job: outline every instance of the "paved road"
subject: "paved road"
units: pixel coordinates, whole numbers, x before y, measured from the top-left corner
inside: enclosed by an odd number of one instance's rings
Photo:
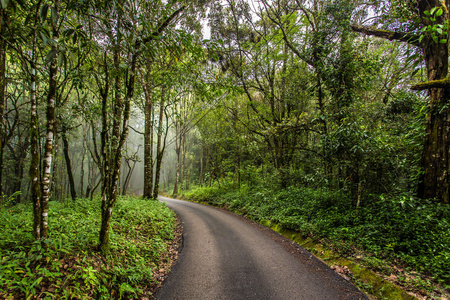
[[[156,293],[156,298],[161,300],[190,299],[289,299],[368,299],[365,295],[314,257],[310,253],[270,230],[230,213],[212,207],[184,201],[160,197],[164,201],[180,216],[184,227],[183,247],[178,260],[161,289]]]

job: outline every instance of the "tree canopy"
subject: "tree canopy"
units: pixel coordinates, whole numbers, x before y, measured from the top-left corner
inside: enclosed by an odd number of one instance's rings
[[[336,0],[303,0],[143,1],[1,0],[0,12],[0,178],[1,206],[33,203],[33,236],[45,246],[49,235],[49,202],[100,196],[101,206],[98,250],[108,254],[113,213],[118,194],[134,193],[153,200],[162,191],[179,195],[195,187],[219,187],[236,191],[254,188],[275,191],[295,189],[324,190],[342,195],[345,200],[334,205],[358,213],[362,208],[377,205],[382,197],[403,197],[413,202],[447,206],[450,202],[449,119],[450,80],[448,76],[449,14],[447,1],[435,0],[382,1]]]

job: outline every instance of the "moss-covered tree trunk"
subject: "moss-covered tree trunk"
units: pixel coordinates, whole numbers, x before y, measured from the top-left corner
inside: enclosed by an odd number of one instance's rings
[[[424,173],[422,175],[419,182],[418,195],[421,198],[435,198],[444,203],[449,203],[449,160],[450,124],[448,102],[450,98],[450,86],[442,88],[429,88],[429,95],[430,101],[426,129],[426,134],[422,157],[422,165]],[[446,78],[448,74],[448,44],[437,43],[430,39],[423,40],[423,49],[427,70],[428,81],[440,80]],[[448,20],[448,14],[446,13],[445,20]],[[432,9],[425,6],[422,10],[427,8]],[[433,4],[438,6],[438,3]]]
[[[450,126],[448,102],[450,98],[450,85],[447,79],[448,74],[448,35],[439,37],[438,42],[434,41],[428,32],[424,32],[424,38],[419,43],[419,36],[410,33],[396,32],[392,32],[356,25],[352,25],[353,30],[359,32],[392,40],[398,40],[412,44],[422,49],[427,70],[427,76],[428,82],[413,86],[412,89],[417,90],[423,90],[427,89],[429,92],[429,109],[426,127],[426,135],[423,147],[421,165],[423,169],[423,174],[419,177],[418,192],[419,198],[434,198],[443,203],[449,203],[450,199],[449,190],[449,144]],[[421,21],[424,27],[429,25],[438,24],[445,24],[449,19],[449,13],[446,5],[446,1],[432,0],[420,0],[412,9],[418,11],[418,17]],[[436,6],[442,10],[442,15],[432,15],[436,20],[432,22],[427,14]],[[444,43],[439,42],[442,39],[447,41]]]

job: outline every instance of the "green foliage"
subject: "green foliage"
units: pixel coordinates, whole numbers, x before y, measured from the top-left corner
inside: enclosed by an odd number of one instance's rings
[[[449,20],[445,20],[443,24],[439,24],[436,18],[440,17],[443,13],[443,9],[440,7],[435,7],[428,11],[424,11],[424,14],[429,17],[423,18],[431,24],[423,27],[422,30],[423,34],[418,38],[420,43],[426,35],[430,36],[435,43],[441,43],[446,44],[447,40],[449,25]]]
[[[332,191],[325,189],[296,188],[292,187],[276,190],[268,189],[261,185],[256,188],[242,187],[240,191],[222,190],[216,187],[204,188],[196,188],[185,195],[188,197],[216,205],[225,206],[256,221],[269,220],[299,232],[303,235],[328,244],[328,246],[345,255],[355,255],[355,248],[369,253],[367,262],[372,268],[379,269],[388,262],[404,265],[409,269],[432,277],[435,282],[450,286],[450,252],[450,207],[432,202],[426,202],[407,196],[388,197],[367,196],[362,201],[361,207],[357,210],[351,196],[340,190]]]
[[[25,299],[37,297],[55,299],[127,299],[148,293],[148,286],[154,285],[158,282],[154,275],[162,266],[161,258],[167,254],[168,244],[173,240],[174,224],[174,213],[163,204],[156,201],[149,201],[128,197],[118,199],[112,224],[111,245],[111,254],[107,257],[102,257],[95,250],[97,246],[100,223],[100,200],[79,199],[75,202],[51,202],[49,213],[50,238],[45,241],[47,247],[43,248],[38,241],[33,243],[31,206],[20,204],[13,207],[0,209],[0,227],[4,228],[0,241],[0,298],[7,298],[13,295]]]

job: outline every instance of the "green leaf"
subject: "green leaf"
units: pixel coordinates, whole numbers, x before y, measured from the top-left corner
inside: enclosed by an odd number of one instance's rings
[[[441,28],[436,28],[437,34],[438,32],[441,36],[443,33],[443,32]]]
[[[3,9],[6,9],[8,6],[10,1],[8,0],[1,0],[1,5]]]
[[[44,45],[47,45],[48,41],[48,38],[43,31],[40,32]]]
[[[429,11],[424,11],[424,14],[428,16],[430,16],[431,15]]]
[[[439,43],[446,44],[447,43],[447,39],[441,39],[439,42]]]
[[[436,22],[436,19],[432,17],[430,17],[430,19],[432,22]]]
[[[71,36],[74,32],[75,30],[73,28],[69,28],[69,29],[65,31],[65,35],[66,37]]]
[[[53,26],[57,26],[59,16],[56,10],[56,7],[52,7],[51,9],[51,13]]]
[[[438,17],[442,15],[443,13],[443,12],[442,8],[438,8],[440,9],[436,12],[436,17]]]
[[[49,44],[56,45],[57,45],[57,44],[56,40],[48,38],[47,37],[47,41]]]
[[[44,64],[46,65],[52,61],[56,55],[57,54],[57,50],[55,49],[51,49],[53,50],[50,50],[46,57]]]
[[[438,8],[439,7],[435,7],[430,10],[430,14],[433,15],[434,13]]]
[[[66,67],[66,58],[63,52],[59,52],[58,57],[58,64],[60,67],[64,67],[62,66]]]
[[[46,4],[41,7],[40,16],[42,22],[46,20],[45,19],[47,18],[48,9],[50,7]]]

